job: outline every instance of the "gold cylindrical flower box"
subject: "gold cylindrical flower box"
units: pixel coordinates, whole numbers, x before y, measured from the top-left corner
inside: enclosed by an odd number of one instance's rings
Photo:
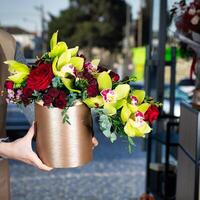
[[[41,160],[48,166],[55,168],[69,168],[81,166],[86,164],[92,160],[92,119],[90,110],[84,103],[78,102],[74,106],[69,108],[67,112],[69,119],[70,124],[66,122],[63,123],[62,109],[56,108],[49,108],[40,104],[36,103],[35,106],[35,116],[37,133],[36,134],[36,150]]]

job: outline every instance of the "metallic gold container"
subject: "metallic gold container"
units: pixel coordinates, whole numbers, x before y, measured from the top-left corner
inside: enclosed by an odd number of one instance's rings
[[[92,160],[92,120],[91,113],[89,109],[84,103],[79,102],[74,106],[69,108],[67,112],[69,117],[70,124],[66,123],[63,123],[62,109],[56,108],[49,108],[36,103],[35,108],[35,118],[37,126],[36,145],[37,152],[41,160],[47,165],[54,168],[69,168],[81,166],[86,164]]]

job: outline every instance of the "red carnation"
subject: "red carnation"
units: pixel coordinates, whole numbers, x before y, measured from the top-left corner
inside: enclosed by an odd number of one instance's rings
[[[31,71],[28,77],[26,85],[27,87],[33,89],[31,90],[41,91],[47,89],[48,85],[49,86],[54,75],[53,76],[52,65],[50,64],[40,63],[36,68]]]
[[[60,109],[64,109],[66,107],[67,103],[67,102],[65,98],[59,96],[59,97],[55,99],[54,104],[54,106],[60,108]]]
[[[44,107],[45,106],[50,106],[52,104],[53,100],[53,99],[50,95],[46,94],[43,96]]]
[[[54,98],[56,98],[59,94],[59,90],[55,88],[50,88],[48,91],[48,95],[49,95]]]
[[[153,121],[157,120],[158,116],[159,116],[159,112],[158,108],[154,105],[151,105],[145,113],[144,116],[144,120],[149,122],[150,126],[151,125]]]
[[[31,88],[25,87],[23,90],[23,95],[27,98],[31,97],[33,93],[33,90]]]
[[[97,96],[99,92],[98,89],[97,84],[91,84],[87,87],[87,91],[88,97],[93,97]]]
[[[5,88],[8,89],[9,89],[13,90],[14,83],[11,81],[7,80],[5,83]]]

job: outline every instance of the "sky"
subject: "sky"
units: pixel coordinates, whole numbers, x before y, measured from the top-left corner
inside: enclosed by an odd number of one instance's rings
[[[4,26],[15,26],[15,25],[25,29],[31,32],[39,32],[41,29],[41,23],[39,11],[34,7],[38,6],[43,5],[44,7],[46,17],[48,20],[48,13],[52,13],[54,15],[58,15],[60,11],[68,7],[69,3],[68,4],[68,0],[0,0],[1,4],[0,11],[0,24]],[[143,0],[126,0],[132,7],[132,15],[134,19],[138,17],[137,16]],[[155,29],[159,28],[158,27],[158,13],[154,12],[155,25]],[[159,0],[155,0],[155,6],[154,10],[158,12],[159,6]],[[171,5],[174,0],[168,0],[170,5]]]

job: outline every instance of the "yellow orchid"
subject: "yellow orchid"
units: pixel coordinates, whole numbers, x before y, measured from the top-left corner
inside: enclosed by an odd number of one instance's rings
[[[150,132],[151,130],[150,126],[144,121],[144,115],[145,113],[148,109],[150,105],[149,103],[141,103],[144,101],[145,95],[145,91],[141,90],[136,90],[130,93],[130,103],[126,102],[123,106],[121,112],[121,119],[122,121],[125,125],[124,130],[126,134],[130,137],[143,137],[145,134]]]
[[[22,63],[12,60],[7,60],[9,61],[5,61],[4,63],[9,65],[8,71],[12,74],[12,75],[7,78],[17,84],[21,84],[28,76],[30,72],[30,70],[28,66]]]
[[[99,105],[99,106],[100,108],[102,105],[108,115],[112,116],[112,115],[116,114],[117,110],[121,108],[123,106],[124,102],[125,99],[127,98],[130,91],[130,86],[127,84],[118,85],[113,91],[112,88],[112,82],[111,78],[109,74],[109,70],[108,72],[104,71],[104,72],[99,73],[97,78],[98,86],[101,96],[98,96],[98,102],[96,98],[89,98],[85,100],[85,102],[89,107],[94,106],[92,107],[97,107],[94,105]],[[99,104],[99,100],[101,103]]]

